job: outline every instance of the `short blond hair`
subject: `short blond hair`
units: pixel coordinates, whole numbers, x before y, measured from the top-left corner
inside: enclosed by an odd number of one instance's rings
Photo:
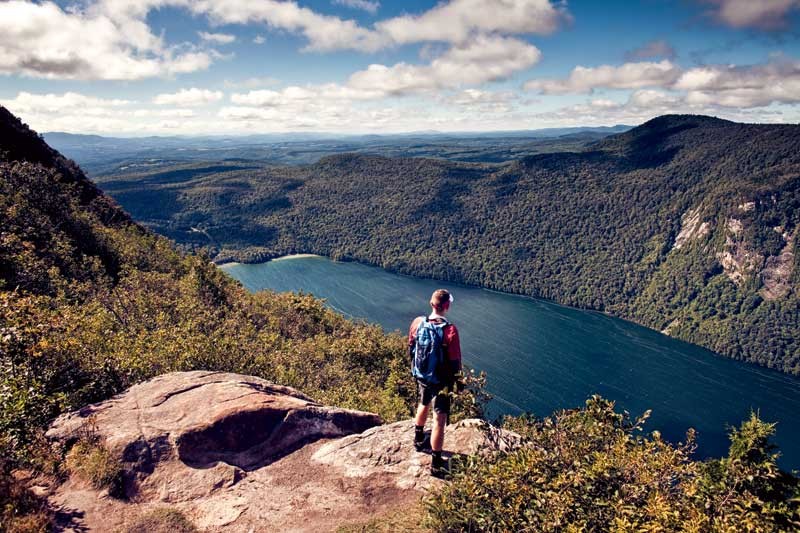
[[[443,289],[439,289],[434,291],[431,297],[430,304],[435,311],[439,312],[443,311],[446,307],[448,307],[451,300],[451,295],[447,290]]]

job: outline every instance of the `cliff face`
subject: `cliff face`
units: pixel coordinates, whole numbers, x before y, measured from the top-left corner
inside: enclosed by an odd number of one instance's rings
[[[124,528],[149,510],[167,505],[182,512],[197,526],[210,531],[329,531],[344,523],[364,520],[415,503],[426,490],[442,482],[429,476],[430,455],[413,450],[413,420],[386,425],[374,414],[325,406],[288,387],[281,387],[254,377],[218,372],[170,373],[135,386],[112,399],[61,416],[52,424],[47,436],[68,445],[90,439],[121,466],[123,481],[115,497],[93,487],[77,473],[57,489],[49,500],[56,509],[69,509],[73,517],[62,523],[61,527],[106,531]],[[473,419],[448,428],[446,455],[485,453],[513,447],[519,442],[514,434],[496,429],[489,431],[487,424]]]

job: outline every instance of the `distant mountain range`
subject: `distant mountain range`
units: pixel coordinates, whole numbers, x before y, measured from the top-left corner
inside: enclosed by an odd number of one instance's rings
[[[501,162],[545,151],[579,148],[583,143],[596,140],[608,135],[628,130],[630,126],[555,128],[524,131],[455,133],[439,132],[421,132],[385,135],[341,135],[322,133],[283,133],[240,136],[146,137],[125,138],[52,132],[42,135],[47,143],[78,162],[91,175],[101,175],[115,172],[117,168],[142,159],[156,159],[171,162],[234,159],[258,160],[270,164],[310,164],[327,155],[348,152],[367,153],[388,156],[438,157],[462,161]]]
[[[357,154],[329,155],[310,165],[277,167],[246,160],[135,167],[96,180],[139,221],[187,246],[209,246],[219,259],[259,260],[288,252],[310,252],[382,266],[394,271],[552,299],[566,304],[609,312],[731,356],[800,375],[800,261],[795,249],[800,218],[800,125],[743,125],[708,116],[663,116],[623,133],[497,164]]]

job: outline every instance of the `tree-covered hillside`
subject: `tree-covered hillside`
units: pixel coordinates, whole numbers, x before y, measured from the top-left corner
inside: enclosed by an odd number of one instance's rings
[[[624,133],[601,140],[584,151],[535,155],[499,167],[439,160],[351,155],[330,156],[310,166],[237,169],[194,165],[105,179],[99,183],[138,220],[184,244],[210,247],[217,259],[259,260],[287,252],[311,252],[378,265],[394,271],[552,299],[570,305],[606,311],[737,358],[800,375],[800,256],[794,252],[800,215],[800,126],[739,124],[703,116],[663,116]]]

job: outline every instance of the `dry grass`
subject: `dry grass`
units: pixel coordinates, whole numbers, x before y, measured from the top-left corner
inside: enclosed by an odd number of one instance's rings
[[[80,440],[72,448],[66,456],[66,468],[70,473],[88,482],[96,489],[108,489],[110,495],[118,496],[121,494],[123,469],[120,461],[116,458],[103,446],[92,440]]]
[[[177,509],[166,508],[159,508],[143,514],[135,520],[133,524],[124,529],[122,533],[195,533],[199,530]]]
[[[426,515],[424,510],[420,504],[416,504],[411,506],[392,511],[383,515],[363,522],[359,522],[343,525],[337,528],[336,533],[428,533],[432,531],[423,525],[423,521]]]

